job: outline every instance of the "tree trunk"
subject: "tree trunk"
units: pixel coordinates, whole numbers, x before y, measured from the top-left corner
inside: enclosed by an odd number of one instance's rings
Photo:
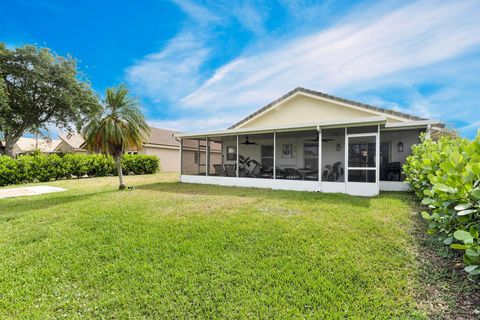
[[[124,183],[122,168],[121,164],[122,156],[120,155],[116,155],[115,158],[115,162],[117,169],[119,180],[119,190],[123,190],[126,189],[126,185]]]
[[[4,147],[4,154],[8,156],[13,158],[14,157],[13,152],[14,146],[16,142],[16,141],[11,140],[7,138],[6,139]],[[18,139],[17,140],[18,142]]]

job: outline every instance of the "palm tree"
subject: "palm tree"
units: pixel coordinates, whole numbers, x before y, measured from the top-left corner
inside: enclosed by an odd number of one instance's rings
[[[126,86],[123,84],[115,88],[108,88],[106,91],[106,97],[103,102],[103,105],[99,113],[87,124],[82,133],[86,141],[86,145],[88,150],[105,154],[109,154],[114,158],[119,178],[119,189],[122,190],[126,188],[123,180],[123,176],[121,164],[123,155],[127,149],[141,149],[142,143],[148,135],[150,130],[136,100],[129,96],[129,92]]]

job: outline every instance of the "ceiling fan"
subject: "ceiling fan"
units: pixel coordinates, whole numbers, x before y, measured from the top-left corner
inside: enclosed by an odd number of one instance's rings
[[[249,145],[255,145],[258,143],[251,141],[250,141],[248,136],[246,136],[245,139],[245,141],[240,144]]]

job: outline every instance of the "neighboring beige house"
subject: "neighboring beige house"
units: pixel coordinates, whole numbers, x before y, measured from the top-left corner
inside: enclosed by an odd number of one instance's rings
[[[14,146],[13,151],[13,156],[16,157],[22,155],[28,154],[38,149],[43,153],[55,153],[55,149],[61,141],[59,140],[53,140],[41,139],[35,138],[21,137]]]
[[[180,163],[179,156],[180,142],[174,138],[175,131],[164,129],[150,127],[150,135],[147,140],[144,142],[141,150],[130,150],[126,153],[133,154],[139,154],[156,155],[160,160],[161,170],[167,172],[180,172]],[[86,153],[85,141],[79,134],[64,134],[59,135],[60,141],[54,152],[69,153]],[[186,150],[185,155],[189,155],[192,160],[192,164],[196,167],[199,165],[202,166],[203,159],[198,151],[198,144],[192,144],[188,151]],[[212,153],[219,157],[221,156],[220,147],[219,145],[215,146],[212,146]]]
[[[178,132],[166,129],[156,128],[150,127],[150,136],[143,144],[142,149],[138,151],[134,150],[127,152],[130,153],[138,153],[158,156],[160,159],[161,170],[165,172],[180,172],[180,142],[173,136]],[[198,150],[198,144],[193,144],[189,146],[188,150],[185,150],[185,155],[192,159],[192,164],[195,166],[202,165],[203,158],[200,157],[200,153]],[[213,154],[220,159],[221,154],[220,145],[212,146],[212,154]]]
[[[400,112],[376,107],[302,88],[297,88],[238,122],[227,130],[174,135],[182,142],[181,173],[181,181],[189,183],[201,183],[231,186],[261,187],[277,189],[309,191],[336,192],[367,196],[377,195],[380,190],[408,190],[408,184],[403,182],[404,178],[402,167],[414,144],[418,143],[420,133],[425,132],[427,137],[444,127],[440,122]],[[188,152],[197,143],[201,158],[205,158],[206,167],[195,166]],[[221,146],[222,157],[212,156],[212,152],[204,146],[216,144]],[[245,158],[254,160],[245,163]]]

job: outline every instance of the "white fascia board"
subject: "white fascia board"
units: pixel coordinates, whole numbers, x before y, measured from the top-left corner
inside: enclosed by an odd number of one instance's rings
[[[390,123],[386,123],[385,126],[386,129],[397,129],[406,128],[404,129],[413,128],[421,128],[426,127],[429,125],[433,125],[440,124],[441,122],[437,120],[418,120],[418,121],[398,122]]]
[[[195,133],[175,134],[175,138],[201,138],[215,136],[224,136],[248,133],[266,133],[276,131],[276,132],[287,131],[316,130],[320,128],[351,127],[378,124],[382,124],[386,122],[386,117],[368,117],[364,118],[360,118],[344,120],[329,121],[306,123],[302,124],[267,127],[233,129],[220,131],[216,131]]]

